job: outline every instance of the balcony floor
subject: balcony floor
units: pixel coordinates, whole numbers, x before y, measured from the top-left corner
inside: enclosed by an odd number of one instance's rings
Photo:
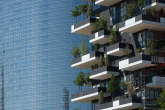
[[[142,60],[138,61],[137,61],[133,63],[127,64],[129,63],[123,63],[121,60],[119,63],[119,69],[122,70],[132,71],[140,69],[150,67],[155,65],[150,63],[152,62],[151,61],[147,61]]]
[[[141,20],[139,21],[138,21],[134,23],[127,25],[121,28],[119,28],[119,31],[122,32],[134,33],[145,29],[150,29],[160,31],[165,31],[165,23],[161,23],[155,22],[145,20]]]
[[[92,65],[96,63],[98,62],[96,61],[98,61],[96,57],[93,57],[84,61],[81,61],[77,63],[71,65],[71,67],[82,68],[88,68],[86,69],[91,68]]]
[[[100,36],[96,38],[90,40],[90,43],[97,44],[104,44],[109,42],[109,39],[107,35],[104,35]]]
[[[130,110],[138,108],[142,106],[140,103],[127,103],[129,104],[125,104],[114,107],[111,108],[113,109],[105,109],[108,110]]]
[[[95,2],[96,5],[109,6],[113,5],[123,0],[99,0]]]
[[[103,80],[110,78],[112,75],[118,75],[119,73],[120,72],[115,72],[105,71],[94,75],[90,75],[90,79]]]
[[[98,99],[99,92],[98,94],[98,92],[94,92],[96,93],[93,93],[83,96],[77,98],[71,99],[71,102],[91,102],[93,100]]]
[[[117,56],[121,56],[126,55],[132,52],[130,49],[118,48],[116,49],[115,49],[111,51],[107,51],[107,55]]]
[[[72,28],[72,33],[80,34],[84,35],[88,35],[92,33],[92,24],[90,23],[88,23],[84,25],[74,29],[74,25]]]

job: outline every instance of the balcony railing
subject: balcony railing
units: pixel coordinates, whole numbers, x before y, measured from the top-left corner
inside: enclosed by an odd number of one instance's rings
[[[129,98],[124,98],[110,102],[103,104],[97,104],[96,106],[96,110],[101,110],[105,109],[116,110],[131,109],[140,108],[138,107],[142,106],[141,102],[142,103],[140,98],[131,97]]]
[[[96,0],[95,3],[97,5],[107,6],[111,6],[123,0]]]
[[[116,25],[120,32],[129,32],[134,33],[140,31],[140,30],[149,29],[159,30],[160,32],[160,30],[164,31],[165,29],[165,19],[164,17],[160,17],[149,15],[145,14],[147,15],[141,14],[143,15],[139,15],[135,17],[133,17],[123,22]]]
[[[106,92],[105,91],[107,90],[103,87],[100,87],[96,88],[92,88],[85,91],[80,92],[80,93],[74,94],[73,93],[71,97],[72,101],[73,102],[86,102],[91,101],[97,99],[100,91]]]
[[[103,52],[98,52],[94,51],[90,53],[82,56],[78,58],[75,58],[72,62],[72,63],[71,67],[84,68],[90,68],[92,64],[93,64],[97,63],[98,57],[103,56]]]
[[[102,30],[100,31],[95,33],[90,36],[90,43],[97,44],[104,44],[109,42],[108,38],[109,38],[108,32],[104,31],[106,30]]]
[[[121,43],[117,43],[112,45],[111,45],[107,47],[107,54],[109,55],[118,56],[122,56],[128,54],[132,52],[131,49],[131,45],[129,44]]]
[[[119,71],[118,67],[107,66],[103,66],[105,67],[101,67],[93,70],[92,71],[90,74],[90,79],[103,80],[110,78],[112,75],[116,75],[115,76],[119,75]]]
[[[155,66],[153,65],[164,64],[165,62],[165,58],[163,57],[154,56],[146,55],[138,55],[140,56],[136,56],[128,59],[122,60],[119,62],[119,69],[128,70],[128,71],[132,71],[140,69]]]
[[[73,25],[72,25],[71,29],[72,33],[83,34],[87,35],[92,33],[92,28],[93,30],[92,25],[92,23],[96,21],[96,18],[95,17],[92,17],[88,18]]]

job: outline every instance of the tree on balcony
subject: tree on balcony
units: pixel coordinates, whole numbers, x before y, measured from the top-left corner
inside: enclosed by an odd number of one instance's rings
[[[117,43],[119,40],[117,36],[116,31],[115,32],[113,28],[111,28],[109,40],[109,44],[111,45]]]
[[[142,11],[142,10],[144,6],[144,0],[137,0],[137,4],[140,11]]]
[[[76,7],[75,9],[71,11],[72,13],[73,18],[74,16],[76,23],[77,21],[77,17],[81,15],[81,14],[78,8]]]
[[[99,50],[100,46],[99,44],[95,44],[92,46],[92,50],[96,51],[97,52]]]
[[[101,17],[97,20],[97,21],[92,24],[93,30],[93,32],[97,32],[101,30],[105,30],[106,28],[107,22],[105,18]]]
[[[92,84],[92,83],[89,77],[90,77],[90,76],[89,72],[88,74],[86,74],[84,78],[85,82],[86,87],[87,86],[91,86]]]
[[[99,67],[103,67],[105,64],[104,58],[105,57],[101,56],[100,55],[98,63]]]
[[[99,97],[98,98],[99,104],[103,104],[104,102],[104,92],[102,91],[99,92]]]
[[[79,72],[75,80],[74,79],[74,84],[78,86],[80,91],[82,91],[82,86],[83,86],[85,82],[84,77],[84,73],[83,72]]]
[[[115,76],[113,74],[111,78],[108,82],[108,85],[107,90],[110,94],[112,98],[112,100],[113,100],[116,94],[118,87],[118,82]]]
[[[154,50],[156,47],[156,43],[152,40],[148,39],[146,45],[146,54],[150,55],[154,54]]]
[[[160,107],[160,109],[158,110],[164,110],[165,106],[165,90],[163,90],[163,91],[160,95],[160,96],[157,101],[157,102]]]
[[[80,56],[80,51],[79,47],[76,46],[75,45],[71,51],[72,56],[75,58],[81,57]]]
[[[83,37],[80,45],[80,54],[81,56],[85,55],[89,53],[89,49],[87,44],[84,38]]]
[[[129,18],[136,15],[136,6],[135,2],[129,2],[131,3],[127,3],[126,8],[128,18]]]
[[[87,13],[86,11],[86,16],[89,17],[93,16],[93,10],[91,6],[89,5],[88,4]]]
[[[78,8],[80,12],[83,16],[84,18],[86,14],[88,9],[88,4],[82,4],[78,6]]]

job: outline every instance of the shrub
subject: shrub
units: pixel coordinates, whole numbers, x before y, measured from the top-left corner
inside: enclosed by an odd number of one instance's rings
[[[105,92],[101,91],[99,93],[99,99],[98,97],[99,103],[99,104],[103,104],[104,102],[104,93]]]
[[[79,48],[75,46],[75,48],[74,46],[71,52],[72,56],[75,58],[80,57],[80,49]]]
[[[89,53],[89,49],[87,44],[86,43],[85,39],[83,38],[80,45],[80,55],[82,56]]]
[[[98,32],[100,30],[106,29],[107,22],[105,18],[101,17],[97,20],[97,21],[92,24],[93,30],[93,32]]]
[[[118,38],[116,33],[117,32],[113,30],[115,29],[111,28],[109,40],[109,44],[111,45],[117,43],[118,42]]]
[[[74,84],[78,86],[81,91],[82,91],[82,86],[83,86],[85,82],[84,77],[84,73],[83,72],[79,72],[75,80],[74,79]]]

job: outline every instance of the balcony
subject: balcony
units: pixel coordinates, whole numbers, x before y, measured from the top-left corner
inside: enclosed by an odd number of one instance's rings
[[[112,102],[106,103],[104,104],[100,104],[96,105],[96,110],[130,110],[135,109],[141,107],[142,107],[141,99],[135,98],[122,98],[124,99],[119,99]]]
[[[133,33],[146,29],[148,29],[160,31],[165,31],[165,18],[163,17],[159,17],[159,18],[155,16],[147,15],[141,15],[137,16],[127,20],[124,22],[118,24],[117,27],[118,28],[120,32],[124,32]]]
[[[147,6],[142,9],[144,10],[153,8],[156,9],[158,11],[162,10],[161,9],[165,10],[165,1],[163,0],[152,0],[150,5]]]
[[[74,33],[85,35],[87,35],[91,34],[93,30],[92,23],[96,21],[96,18],[87,18],[87,19],[75,24],[71,26],[71,32]]]
[[[111,6],[123,0],[96,0],[95,3],[97,5],[107,6]]]
[[[134,56],[136,57],[129,58],[125,60],[119,61],[119,69],[122,70],[132,71],[145,68],[154,66],[155,65],[160,64],[164,64],[165,60],[165,58],[163,57],[152,56],[146,55],[140,55],[138,56]]]
[[[89,42],[93,44],[105,44],[109,42],[109,35],[107,34],[106,33],[103,29],[102,31],[100,31],[96,33],[91,35],[90,37],[90,41]]]
[[[88,54],[84,55],[79,58],[74,59],[72,63],[71,67],[81,68],[85,68],[90,69],[92,65],[96,64],[98,61],[100,56],[102,55],[103,57],[103,53],[101,52],[94,52],[96,51],[92,52]]]
[[[152,82],[146,85],[147,87],[154,88],[165,88],[165,77],[155,76],[153,77],[152,78]]]
[[[117,67],[103,66],[105,67],[101,67],[97,69],[94,69],[90,74],[90,79],[100,80],[104,80],[109,78],[113,75],[117,76],[118,74],[119,76],[119,71]]]
[[[94,100],[98,99],[99,93],[101,91],[105,91],[105,88],[101,87],[97,87],[99,88],[92,88],[86,91],[83,91],[77,94],[73,94],[71,98],[71,102],[90,102]]]
[[[130,54],[132,51],[130,48],[130,45],[123,43],[118,43],[111,45],[108,47],[107,48],[107,55],[117,56],[121,56]]]

